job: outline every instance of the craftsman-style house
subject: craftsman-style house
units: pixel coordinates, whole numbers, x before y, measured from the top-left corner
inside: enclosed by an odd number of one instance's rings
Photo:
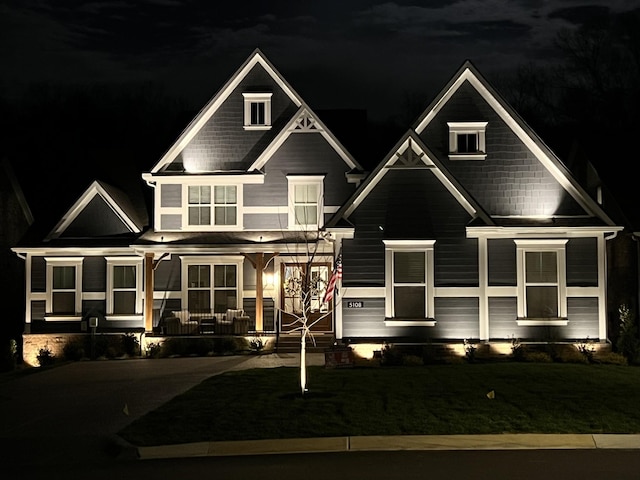
[[[511,339],[569,341],[584,339],[607,341],[607,241],[621,231],[546,145],[467,61],[435,100],[371,173],[366,172],[260,51],[256,50],[192,121],[143,179],[152,194],[151,213],[125,191],[96,180],[43,238],[29,237],[12,250],[26,260],[25,343],[70,334],[141,332],[147,339],[171,336],[242,335],[286,336],[300,326],[295,320],[303,302],[302,280],[307,274],[313,284],[309,299],[313,335],[352,343],[502,341]],[[343,269],[332,296],[326,292],[337,264]]]

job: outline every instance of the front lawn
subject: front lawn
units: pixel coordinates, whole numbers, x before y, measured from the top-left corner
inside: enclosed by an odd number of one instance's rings
[[[521,433],[640,433],[640,368],[624,366],[542,363],[497,363],[493,364],[465,364],[404,367],[357,367],[349,369],[328,369],[313,366],[308,369],[309,391],[304,398],[298,393],[298,368],[257,369],[228,373],[210,378],[123,429],[119,434],[134,445],[143,446],[210,441],[328,436]]]

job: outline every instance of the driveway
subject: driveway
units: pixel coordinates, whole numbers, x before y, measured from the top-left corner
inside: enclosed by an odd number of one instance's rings
[[[118,443],[116,433],[127,424],[209,377],[233,369],[251,367],[256,361],[255,357],[243,356],[183,358],[150,360],[146,359],[77,362],[11,378],[0,383],[0,437],[3,455],[11,469],[24,472],[73,465],[94,465],[100,462],[108,462],[125,452]]]

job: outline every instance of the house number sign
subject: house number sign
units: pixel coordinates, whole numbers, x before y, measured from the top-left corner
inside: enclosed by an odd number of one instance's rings
[[[364,302],[362,301],[348,301],[347,304],[347,308],[363,308],[364,306]]]

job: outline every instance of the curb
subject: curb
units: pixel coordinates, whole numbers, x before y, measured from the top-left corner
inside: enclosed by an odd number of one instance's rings
[[[640,449],[640,434],[498,434],[494,435],[444,435],[332,437],[211,442],[202,442],[185,444],[137,447],[138,459],[150,459],[197,457],[208,456],[236,456],[251,455],[342,452],[357,451],[431,450],[506,450],[529,449]]]

